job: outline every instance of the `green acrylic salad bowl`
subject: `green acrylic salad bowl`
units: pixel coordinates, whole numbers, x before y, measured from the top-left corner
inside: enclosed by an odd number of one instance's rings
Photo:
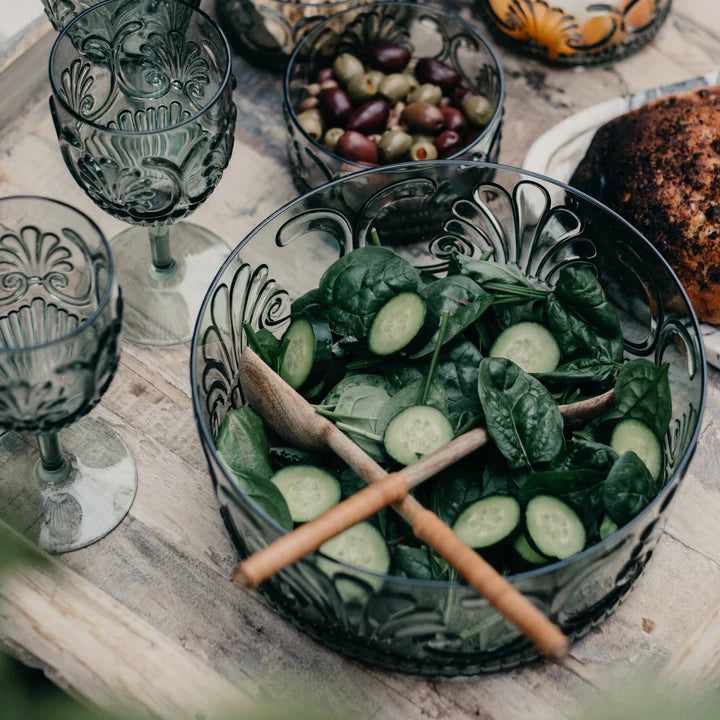
[[[384,245],[425,271],[442,273],[454,253],[478,257],[490,249],[498,261],[516,263],[530,279],[551,288],[563,267],[591,267],[622,322],[625,356],[669,364],[673,419],[663,443],[667,481],[653,501],[628,524],[569,559],[510,576],[509,580],[575,640],[607,617],[631,589],[651,557],[665,523],[666,512],[685,473],[697,442],[705,399],[706,365],[698,321],[677,278],[658,252],[624,220],[589,197],[555,181],[522,170],[478,162],[440,161],[423,165],[396,165],[354,174],[315,189],[278,210],[242,240],[219,271],[207,293],[195,328],[191,357],[192,396],[198,429],[224,521],[241,558],[268,545],[285,531],[243,490],[219,460],[214,439],[226,413],[246,402],[238,378],[238,361],[247,344],[243,322],[281,336],[289,323],[291,301],[316,286],[325,269],[347,251],[370,244],[370,229],[378,228]],[[471,675],[511,668],[538,657],[536,648],[477,594],[461,582],[432,581],[360,571],[315,552],[262,584],[261,591],[279,612],[301,630],[327,646],[364,663],[389,670],[426,675]]]

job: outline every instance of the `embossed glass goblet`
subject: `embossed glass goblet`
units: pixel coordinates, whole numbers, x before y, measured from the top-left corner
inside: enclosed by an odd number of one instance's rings
[[[58,31],[60,31],[82,12],[90,7],[99,4],[100,0],[42,0],[46,15],[53,26]],[[200,4],[200,0],[187,0],[187,3],[197,8]]]
[[[58,37],[50,57],[51,108],[64,160],[77,182],[96,204],[117,218],[135,225],[111,240],[119,274],[127,300],[125,336],[136,343],[167,345],[188,341],[206,284],[229,250],[222,240],[201,226],[178,222],[205,201],[219,181],[231,155],[236,112],[232,99],[231,55],[223,33],[206,14],[179,0],[109,0],[85,11],[71,22]]]
[[[88,217],[62,202],[36,197],[0,198],[0,431],[11,430],[0,438],[0,516],[52,552],[63,552],[86,546],[110,532],[129,511],[137,487],[135,463],[125,443],[113,429],[95,419],[85,417],[107,389],[117,369],[122,303],[110,247],[102,232]],[[23,437],[28,435],[37,437],[37,446]],[[57,432],[63,430],[62,448]]]

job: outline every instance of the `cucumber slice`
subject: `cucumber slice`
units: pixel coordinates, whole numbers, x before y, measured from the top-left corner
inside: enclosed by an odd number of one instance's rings
[[[395,296],[382,306],[373,320],[368,335],[368,349],[375,355],[385,356],[398,352],[407,346],[418,334],[425,324],[427,309],[425,301],[417,292],[404,292]]]
[[[556,369],[560,360],[560,349],[553,335],[542,325],[529,321],[515,324],[509,327],[500,334],[490,349],[489,357],[501,357],[512,361],[527,373],[543,373],[550,372]]]
[[[584,549],[586,541],[586,531],[578,516],[571,507],[564,502],[554,497],[546,495],[539,495],[530,500],[526,508],[525,515],[526,528],[529,539],[540,552],[547,557],[564,559],[576,554]]]
[[[599,536],[602,541],[619,529],[618,525],[612,519],[609,515],[605,514],[601,522],[599,529]]]
[[[617,424],[612,434],[610,444],[613,449],[621,456],[628,451],[634,451],[643,462],[654,479],[659,480],[663,467],[663,455],[661,445],[657,437],[651,428],[641,421],[634,419],[626,419]]]
[[[454,532],[469,546],[477,549],[491,547],[510,537],[520,525],[521,514],[519,502],[514,498],[508,495],[491,495],[475,502],[462,512],[453,526]]]
[[[530,544],[524,534],[520,534],[514,541],[514,547],[516,551],[522,559],[531,564],[538,565],[544,564],[548,562],[548,558],[545,557],[537,552]]]
[[[416,405],[403,410],[392,418],[385,429],[383,441],[386,452],[395,460],[404,465],[411,464],[421,457],[438,449],[452,440],[455,435],[451,423],[443,413],[434,407],[426,405]]]
[[[311,465],[295,465],[281,469],[271,477],[271,481],[281,492],[288,506],[293,522],[299,523],[312,520],[339,503],[341,495],[341,491],[339,483],[335,477],[325,470]]]
[[[390,555],[388,547],[381,533],[368,522],[361,522],[322,544],[318,550],[328,557],[340,561],[359,569],[381,574],[387,573],[390,567]],[[330,577],[341,572],[346,575],[355,575],[365,583],[368,583],[376,592],[382,586],[383,580],[360,573],[354,573],[348,569],[338,567],[321,556],[318,560],[318,567]],[[334,582],[339,593],[346,602],[367,600],[367,595],[364,586],[349,579],[342,578]]]
[[[328,324],[322,321],[303,319],[292,321],[284,335],[278,358],[278,373],[292,388],[312,387],[322,380],[332,358],[332,337]]]

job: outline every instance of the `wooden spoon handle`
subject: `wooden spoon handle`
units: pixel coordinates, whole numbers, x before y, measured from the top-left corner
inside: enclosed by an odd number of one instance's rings
[[[373,515],[381,509],[404,498],[409,490],[407,479],[400,473],[392,473],[362,489],[317,518],[302,525],[293,531],[282,536],[266,547],[238,564],[235,569],[233,579],[245,587],[254,588],[273,575],[321,546],[324,542]]]
[[[438,516],[421,506],[411,496],[407,496],[401,506],[406,514],[409,506],[415,536],[431,547],[453,567],[468,584],[525,634],[544,654],[557,660],[565,659],[569,650],[569,639],[546,616],[476,552],[468,547]]]

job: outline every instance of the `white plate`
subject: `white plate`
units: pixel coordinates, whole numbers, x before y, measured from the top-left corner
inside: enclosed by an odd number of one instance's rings
[[[537,139],[528,151],[523,164],[524,168],[567,183],[575,169],[584,156],[596,131],[607,122],[656,98],[697,88],[720,85],[720,72],[714,72],[707,75],[683,82],[614,98],[588,108],[569,117],[557,124]],[[720,368],[720,326],[702,324],[701,329],[707,353],[708,362],[716,368]]]

